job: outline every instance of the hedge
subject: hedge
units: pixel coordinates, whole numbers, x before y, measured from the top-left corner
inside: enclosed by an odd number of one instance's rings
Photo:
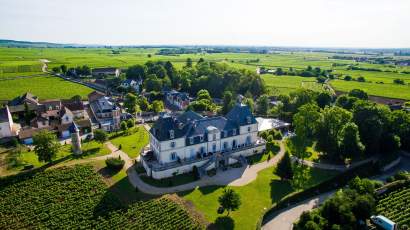
[[[123,161],[120,157],[118,158],[107,158],[105,161],[106,164],[108,168],[115,170],[117,170],[122,169],[125,163],[124,159]]]

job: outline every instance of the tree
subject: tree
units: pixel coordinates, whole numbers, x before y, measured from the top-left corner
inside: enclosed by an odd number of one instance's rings
[[[354,104],[353,110],[353,119],[355,123],[359,128],[360,137],[363,143],[366,147],[366,152],[371,154],[375,154],[379,153],[382,141],[382,137],[386,135],[387,128],[388,124],[388,119],[390,111],[386,106],[378,105],[374,103],[367,101],[359,101]]]
[[[56,137],[54,134],[47,130],[43,130],[33,136],[33,140],[34,150],[38,157],[38,160],[42,162],[51,162],[58,152],[61,146]]]
[[[269,99],[267,95],[263,95],[259,97],[256,102],[257,105],[256,110],[258,114],[265,115],[268,113],[269,105]]]
[[[162,112],[164,110],[164,106],[163,102],[159,100],[155,100],[154,102],[153,100],[152,107],[153,111],[156,113]]]
[[[130,128],[134,127],[135,125],[135,120],[131,118],[132,119],[128,119],[127,122],[127,127]]]
[[[28,104],[26,103],[24,103],[24,120],[26,125],[30,125],[31,120],[35,117],[35,113],[29,109]]]
[[[254,106],[255,108],[254,103],[254,99],[253,101],[252,97],[247,97],[241,102],[244,104],[248,106],[249,106],[251,112],[253,113],[254,111]]]
[[[347,122],[343,127],[340,134],[339,147],[342,159],[343,158],[344,158],[351,157],[349,158],[360,156],[364,153],[365,147],[361,142],[360,140],[359,131],[357,125],[352,122]]]
[[[364,91],[360,89],[354,89],[349,92],[348,96],[353,97],[355,97],[363,100],[367,100],[368,98],[368,94]]]
[[[278,163],[275,172],[281,179],[282,180],[291,180],[293,177],[293,171],[290,156],[289,152],[286,152],[285,154]]]
[[[332,97],[330,93],[328,92],[322,92],[317,96],[316,101],[317,103],[320,108],[325,108],[323,107],[328,106],[330,105],[332,101]]]
[[[67,66],[65,65],[61,65],[60,68],[62,73],[65,74],[67,73]]]
[[[232,92],[228,91],[225,91],[223,97],[223,103],[222,112],[223,114],[227,114],[234,106],[234,102]]]
[[[390,115],[389,121],[390,132],[394,132],[396,135],[400,137],[401,147],[406,150],[410,152],[410,113],[407,112],[402,110],[395,110],[397,111],[393,111]]]
[[[192,66],[192,59],[191,58],[187,58],[186,63],[186,67],[191,68]]]
[[[195,99],[200,100],[204,99],[207,100],[212,101],[212,99],[208,91],[204,89],[200,90],[199,90],[197,94],[197,98]]]
[[[149,74],[144,82],[146,91],[147,90],[148,91],[157,91],[157,92],[161,91],[163,86],[163,82],[161,78],[160,80],[155,74]]]
[[[146,97],[140,97],[138,100],[138,104],[140,109],[143,111],[145,111],[145,112],[150,110],[150,103],[149,105],[148,101]]]
[[[137,96],[131,93],[129,93],[125,96],[124,103],[124,107],[125,107],[127,112],[130,113],[135,113],[137,110]]]
[[[319,122],[316,135],[317,141],[317,149],[324,152],[329,156],[334,159],[339,159],[339,153],[338,142],[340,135],[340,133],[343,127],[346,123],[350,122],[352,118],[352,114],[348,111],[342,108],[336,106],[334,107],[326,107],[321,114],[321,118]]]
[[[107,133],[103,130],[99,129],[95,129],[97,130],[94,130],[94,139],[99,142],[101,143],[105,142],[108,138],[108,137]]]
[[[126,71],[126,78],[129,79],[140,80],[138,79],[144,80],[146,75],[146,71],[147,71],[145,66],[141,65],[132,65],[134,66],[130,66]]]
[[[294,121],[295,131],[296,135],[302,138],[302,139],[306,139],[313,138],[314,134],[316,134],[320,119],[321,118],[320,109],[316,104],[309,103],[304,105],[300,107],[298,111],[294,116],[293,121]]]
[[[80,95],[76,95],[72,97],[71,96],[71,100],[79,103],[82,101],[82,97]]]
[[[127,122],[126,121],[122,121],[120,124],[120,127],[122,131],[126,131],[128,129]]]
[[[52,70],[54,73],[59,73],[61,69],[61,68],[57,66],[58,67],[53,67]]]
[[[348,110],[352,110],[353,107],[355,102],[359,100],[359,99],[355,97],[351,97],[346,95],[342,95],[338,97],[336,101],[336,105],[343,108]]]
[[[231,211],[235,211],[236,210],[240,207],[241,203],[240,197],[238,193],[237,193],[233,190],[229,188],[225,189],[224,189],[223,193],[218,199],[218,201],[221,207],[228,212],[227,215],[229,215]]]

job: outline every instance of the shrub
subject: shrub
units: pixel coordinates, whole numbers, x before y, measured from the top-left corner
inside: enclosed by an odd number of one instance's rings
[[[394,79],[393,83],[394,82],[396,84],[400,84],[404,85],[405,84],[404,80],[400,79]]]
[[[131,119],[127,120],[127,127],[130,128],[134,127],[135,125],[135,120],[134,119]]]
[[[106,132],[104,130],[96,129],[94,132],[94,139],[99,142],[101,143],[105,142],[108,138],[108,136]]]
[[[406,171],[401,171],[397,172],[394,176],[394,179],[397,180],[405,180],[409,177],[409,173]]]
[[[109,169],[118,170],[122,169],[125,163],[124,159],[123,161],[120,157],[116,158],[107,158],[105,161],[106,165]]]
[[[366,81],[364,77],[361,76],[357,78],[357,81],[361,82],[365,82]]]
[[[351,81],[352,79],[352,77],[348,75],[344,77],[344,80],[347,81]]]

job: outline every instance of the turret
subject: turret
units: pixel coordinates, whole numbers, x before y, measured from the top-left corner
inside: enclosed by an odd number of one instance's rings
[[[74,154],[78,155],[82,154],[81,146],[81,142],[80,131],[76,124],[73,121],[69,128],[69,130],[71,134],[71,136],[72,150]]]

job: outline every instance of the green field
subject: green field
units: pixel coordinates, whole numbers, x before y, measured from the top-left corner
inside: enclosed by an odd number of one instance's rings
[[[149,137],[147,132],[143,126],[139,126],[126,131],[125,133],[123,132],[119,135],[114,134],[115,137],[111,138],[110,139],[111,142],[118,147],[121,145],[121,150],[126,153],[131,157],[129,158],[134,158],[138,156],[143,148],[149,143]]]
[[[137,202],[127,207],[123,206],[120,201],[109,189],[103,181],[101,176],[95,172],[93,166],[76,166],[72,168],[60,168],[43,172],[31,177],[22,177],[9,181],[1,181],[0,192],[0,229],[77,229],[81,228],[94,229],[200,229],[201,227],[179,203],[168,197]]]
[[[234,225],[234,229],[255,229],[258,221],[261,217],[265,210],[269,209],[272,205],[288,194],[296,191],[289,182],[281,181],[277,176],[273,174],[273,167],[260,171],[256,180],[247,185],[239,187],[230,187],[240,194],[242,204],[239,210],[232,212],[228,218],[230,222]],[[221,215],[217,214],[217,210],[219,206],[218,197],[223,193],[224,186],[209,186],[182,193],[180,195],[194,204],[197,209],[204,213],[209,222],[217,222],[225,220],[226,213]],[[303,188],[310,187],[334,176],[337,172],[314,169],[306,169],[308,170],[296,175],[294,180],[300,182]],[[221,225],[227,225],[226,223]]]
[[[287,71],[289,68],[304,69],[309,66],[330,70],[342,76],[349,75],[356,78],[363,75],[368,83],[364,89],[372,95],[406,99],[410,99],[410,92],[403,85],[391,84],[394,79],[403,79],[406,83],[410,83],[410,74],[401,74],[402,71],[410,71],[410,67],[404,67],[358,62],[350,60],[331,59],[336,53],[316,52],[279,52],[268,54],[234,53],[217,53],[211,54],[207,53],[172,55],[155,55],[159,48],[118,48],[119,54],[114,54],[110,48],[9,48],[1,47],[0,52],[0,78],[33,74],[42,69],[40,59],[45,59],[49,61],[49,69],[64,64],[70,67],[86,65],[92,67],[104,67],[111,66],[123,68],[137,64],[142,64],[148,61],[170,61],[178,68],[182,68],[187,58],[191,58],[195,62],[200,58],[210,61],[225,63],[232,67],[254,71],[259,66],[270,68],[280,67]],[[262,75],[266,82],[272,94],[288,93],[300,87],[302,81],[315,81],[315,78],[304,78],[287,76],[272,80],[271,75]],[[344,91],[363,86],[353,80],[342,84],[337,81],[331,81],[335,90]],[[347,66],[333,66],[334,63],[347,65],[351,64],[365,68],[375,68],[391,72],[380,72],[356,70],[347,70]],[[27,91],[29,86],[18,83],[13,83],[0,82],[0,91],[3,85],[7,85],[6,89],[12,87],[17,91]],[[0,99],[12,93],[0,93]],[[383,82],[386,86],[381,86],[375,82]],[[44,95],[49,98],[55,95]]]
[[[42,77],[21,78],[10,80],[0,80],[0,100],[10,100],[27,92],[29,92],[37,96],[42,100],[49,99],[66,99],[70,98],[75,95],[81,95],[84,99],[90,92],[94,91],[91,88],[64,80],[57,77],[49,76]]]

